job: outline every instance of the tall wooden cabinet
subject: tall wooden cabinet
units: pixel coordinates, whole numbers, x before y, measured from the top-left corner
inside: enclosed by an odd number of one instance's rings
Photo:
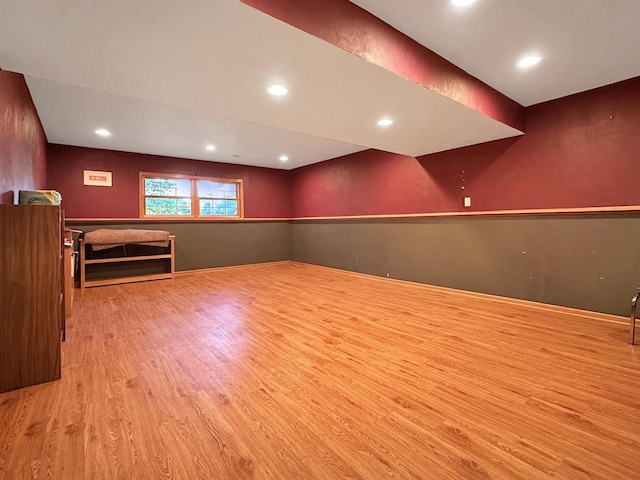
[[[60,206],[28,205],[0,205],[0,393],[23,387],[59,379],[61,375],[61,334],[64,318],[64,294],[62,252],[62,222]]]

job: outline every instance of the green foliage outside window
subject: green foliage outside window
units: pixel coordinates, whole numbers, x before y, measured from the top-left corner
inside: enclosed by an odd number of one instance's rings
[[[200,207],[200,215],[205,216],[234,216],[238,215],[237,184],[233,183],[204,181],[197,181],[198,194]]]
[[[191,197],[191,180],[185,179],[149,178],[145,178],[144,184],[145,194],[147,196],[161,196],[184,197]]]
[[[143,177],[144,216],[204,217],[229,216],[235,217],[240,215],[240,183],[236,181],[203,180],[186,178],[148,177]],[[194,201],[198,205],[196,208],[197,214],[194,215]]]
[[[146,198],[145,209],[145,215],[155,215],[178,216],[191,215],[192,210],[191,205],[191,198],[152,198]]]

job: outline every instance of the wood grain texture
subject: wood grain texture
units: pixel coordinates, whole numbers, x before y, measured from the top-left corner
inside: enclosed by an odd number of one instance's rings
[[[63,295],[61,218],[60,207],[39,205],[0,205],[0,392],[3,392],[60,378],[61,366],[61,330],[63,326]]]
[[[488,216],[536,216],[559,215],[576,215],[583,214],[588,215],[601,214],[606,215],[632,213],[640,212],[640,205],[621,205],[615,206],[578,207],[545,209],[518,209],[451,212],[433,212],[402,214],[377,214],[355,215],[321,216],[302,216],[286,218],[222,218],[216,219],[196,217],[195,221],[208,221],[213,222],[217,221],[240,222],[282,221],[345,220],[399,219],[424,218],[477,217]],[[132,222],[184,222],[194,221],[194,218],[172,218],[167,220],[154,218],[69,218],[66,222],[71,225],[84,223],[101,224]]]
[[[128,223],[133,224],[161,223],[174,224],[194,222],[201,223],[263,223],[282,222],[286,223],[292,220],[288,217],[260,217],[230,218],[226,217],[220,218],[204,218],[202,217],[185,219],[183,218],[173,218],[167,219],[166,217],[160,218],[131,218],[124,217],[120,218],[66,218],[66,224],[70,226],[91,224],[92,225],[119,224],[124,224]]]
[[[145,281],[168,279],[172,279],[175,271],[175,235],[169,235],[169,246],[163,250],[169,250],[169,253],[163,254],[154,254],[129,257],[125,256],[94,259],[87,259],[87,248],[90,248],[85,243],[83,238],[79,239],[80,262],[80,288],[84,289],[89,287],[104,286]],[[138,273],[134,274],[130,272],[126,273],[115,271],[112,278],[103,278],[89,279],[87,265],[92,265],[103,264],[111,266],[128,262],[136,262],[143,265],[146,261],[167,260],[169,270],[162,273],[142,274]]]
[[[0,478],[111,479],[367,479],[390,478],[425,479],[631,479],[640,473],[640,395],[638,350],[627,344],[627,325],[478,296],[471,302],[453,292],[299,264],[280,263],[178,276],[172,280],[78,290],[63,352],[63,380],[0,395]]]
[[[499,216],[543,216],[550,215],[609,214],[634,213],[640,211],[640,205],[623,205],[621,206],[573,207],[569,208],[535,209],[517,209],[495,210],[435,212],[425,213],[397,214],[375,214],[353,215],[325,216],[305,216],[293,217],[288,220],[293,221],[326,220],[369,220],[374,219],[435,218]]]
[[[72,257],[73,244],[69,245],[65,244],[63,251],[63,263],[64,285],[65,300],[64,307],[65,314],[64,315],[64,319],[68,318],[71,314],[73,302],[74,287],[73,256]]]

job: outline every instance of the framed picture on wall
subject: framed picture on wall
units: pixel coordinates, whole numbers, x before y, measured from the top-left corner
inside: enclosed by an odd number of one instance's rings
[[[83,185],[97,186],[101,186],[112,187],[112,172],[100,171],[84,170],[83,173],[84,176],[83,181]]]

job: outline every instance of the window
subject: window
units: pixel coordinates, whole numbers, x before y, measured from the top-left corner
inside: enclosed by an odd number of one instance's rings
[[[192,181],[188,179],[176,178],[150,178],[146,177],[144,181],[144,216],[154,216],[158,215],[167,216],[192,216]]]
[[[213,215],[224,216],[238,216],[238,184],[228,182],[205,180],[198,180],[197,185],[199,208],[199,212],[200,216],[209,216]]]
[[[223,179],[166,174],[140,173],[140,218],[166,217],[183,218],[206,218],[229,217],[242,218],[242,180],[236,179]]]

